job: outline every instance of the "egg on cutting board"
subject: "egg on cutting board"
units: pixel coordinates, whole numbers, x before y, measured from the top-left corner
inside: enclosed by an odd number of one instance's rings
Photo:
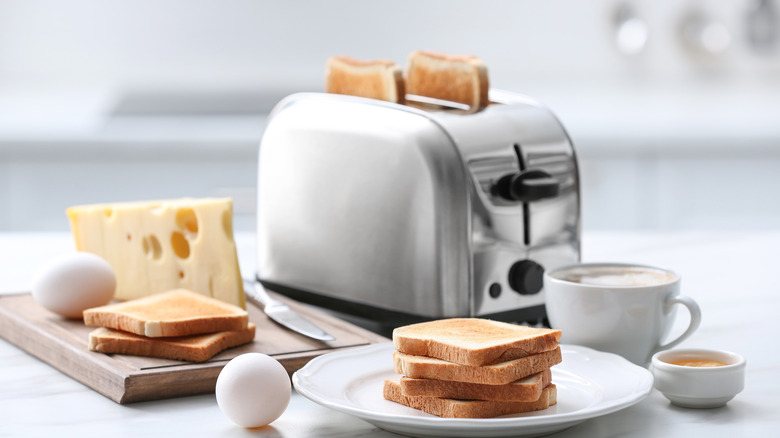
[[[238,425],[249,428],[254,428],[264,426],[274,421],[284,413],[291,399],[291,384],[287,373],[283,366],[278,361],[267,355],[259,353],[246,353],[236,357],[226,364],[218,376],[215,391],[218,406],[225,416]]]
[[[111,301],[116,287],[116,276],[111,266],[102,258],[94,254],[86,252],[76,252],[62,255],[50,261],[39,269],[35,275],[32,285],[32,296],[43,307],[66,318],[81,318],[83,311],[89,308],[105,305]]]

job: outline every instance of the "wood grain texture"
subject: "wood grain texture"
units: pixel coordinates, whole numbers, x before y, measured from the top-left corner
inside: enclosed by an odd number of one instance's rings
[[[84,326],[83,321],[65,319],[45,309],[36,303],[30,294],[0,296],[0,336],[23,350],[47,363],[67,375],[120,404],[213,392],[219,372],[229,360],[241,354],[255,352],[267,354],[280,361],[290,375],[315,357],[335,350],[352,348],[390,340],[309,306],[297,303],[269,291],[276,298],[287,303],[291,308],[332,334],[337,340],[325,342],[312,339],[283,328],[269,319],[256,304],[248,302],[249,320],[257,325],[254,342],[221,352],[206,362],[198,363],[128,355],[99,353],[88,350],[88,337],[93,328]]]

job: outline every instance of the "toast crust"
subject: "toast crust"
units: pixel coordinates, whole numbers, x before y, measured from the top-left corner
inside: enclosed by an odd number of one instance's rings
[[[344,56],[335,56],[328,59],[326,64],[325,89],[327,93],[343,94],[382,100],[395,103],[403,103],[405,99],[405,86],[401,68],[392,61],[386,59],[367,61]]]
[[[561,362],[562,358],[560,347],[556,349],[501,363],[483,366],[476,366],[462,365],[433,358],[410,355],[396,351],[393,355],[394,372],[411,378],[432,379],[494,385],[504,385],[542,371]]]
[[[499,416],[546,409],[557,403],[557,387],[553,384],[548,385],[537,400],[528,402],[510,401],[462,400],[447,398],[425,397],[413,397],[402,395],[400,379],[386,379],[383,386],[383,395],[385,399],[417,409],[433,415],[449,418],[489,418]]]
[[[101,327],[92,331],[89,336],[89,350],[105,353],[116,353],[199,362],[207,360],[223,350],[251,342],[255,336],[255,324],[249,323],[246,328],[239,330],[170,338],[151,338]]]
[[[397,328],[392,332],[393,343],[396,350],[410,355],[431,357],[458,364],[473,366],[481,366],[504,362],[556,349],[561,337],[561,331],[543,328],[535,328],[478,318],[452,318],[409,325]]]
[[[400,381],[402,394],[408,397],[430,397],[475,400],[516,401],[534,401],[540,398],[542,392],[551,382],[551,371],[547,369],[543,371],[505,385],[493,385],[426,379],[415,379],[403,376]]]
[[[488,93],[489,85],[487,67],[478,57],[469,55],[451,55],[427,51],[415,51],[409,55],[407,64],[406,81],[406,89],[409,94],[430,97],[447,101],[461,103],[469,106],[472,111],[478,111],[489,105]]]
[[[248,313],[239,307],[183,289],[178,289],[141,298],[85,310],[83,314],[85,325],[114,329],[149,337],[172,337],[224,331],[233,331],[246,329],[248,322]]]

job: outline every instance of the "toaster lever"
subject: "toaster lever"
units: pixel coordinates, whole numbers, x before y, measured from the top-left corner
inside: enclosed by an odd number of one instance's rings
[[[559,195],[560,186],[558,181],[548,173],[539,169],[529,169],[516,173],[512,173],[505,175],[498,180],[494,187],[495,193],[502,198],[512,201],[530,202]]]

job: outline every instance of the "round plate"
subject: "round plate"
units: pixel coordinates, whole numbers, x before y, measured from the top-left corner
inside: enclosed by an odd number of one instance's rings
[[[557,386],[558,404],[542,411],[485,419],[453,419],[437,417],[384,399],[382,393],[383,380],[400,377],[393,371],[393,343],[381,343],[358,349],[331,353],[315,358],[292,376],[293,384],[299,394],[323,406],[355,416],[386,430],[407,435],[437,437],[478,437],[527,436],[547,434],[565,429],[588,419],[611,413],[632,405],[647,397],[653,387],[653,377],[649,371],[613,354],[600,352],[580,346],[561,345],[563,361],[552,368],[552,380]]]

